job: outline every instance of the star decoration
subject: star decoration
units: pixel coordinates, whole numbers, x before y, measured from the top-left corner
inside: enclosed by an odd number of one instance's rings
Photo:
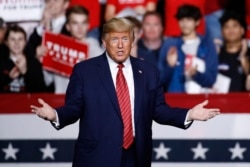
[[[43,154],[42,160],[43,159],[44,160],[48,158],[50,158],[52,160],[56,159],[54,157],[54,153],[58,150],[55,148],[51,148],[50,144],[48,142],[45,147],[46,148],[40,148],[40,150]]]
[[[9,160],[7,159],[11,158],[15,160],[18,159],[16,157],[16,153],[20,151],[19,150],[18,148],[13,148],[12,144],[10,143],[9,143],[7,148],[3,148],[2,151],[5,152],[5,160]]]
[[[162,158],[167,160],[168,158],[168,152],[172,151],[170,150],[172,149],[168,148],[165,147],[163,142],[161,142],[158,148],[154,148],[154,150],[156,153],[156,157],[154,158],[158,159]]]
[[[229,151],[232,153],[231,160],[233,160],[237,158],[240,158],[238,159],[243,160],[244,159],[243,154],[247,149],[240,146],[239,142],[236,143],[234,148],[229,148]]]
[[[204,161],[206,159],[206,155],[205,154],[209,149],[208,148],[204,148],[200,142],[199,142],[196,148],[193,148],[191,149],[193,153],[194,151],[194,155],[193,159],[196,160],[199,158],[203,159]]]

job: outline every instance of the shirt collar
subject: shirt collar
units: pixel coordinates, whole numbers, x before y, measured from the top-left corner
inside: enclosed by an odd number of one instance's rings
[[[63,26],[66,21],[66,19],[65,15],[61,15],[63,16],[60,16],[52,20],[52,29],[55,29],[57,27],[62,27],[62,24]]]
[[[114,70],[119,68],[117,68],[118,64],[119,63],[117,63],[112,59],[110,57],[106,51],[106,55],[108,62],[109,65],[111,70],[113,71]],[[128,57],[125,61],[124,63],[123,61],[124,68],[126,69],[130,68],[131,64],[130,57]]]

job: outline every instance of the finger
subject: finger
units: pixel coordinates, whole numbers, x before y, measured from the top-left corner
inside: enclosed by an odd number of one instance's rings
[[[47,104],[43,99],[39,98],[38,101],[42,106],[43,104],[43,106]]]
[[[216,112],[220,113],[220,109],[216,108],[209,108],[211,109],[206,109],[208,113],[209,112]]]
[[[206,100],[201,103],[199,104],[203,107],[207,105],[209,101],[207,100]]]
[[[39,107],[32,105],[29,107],[33,110],[31,111],[36,111],[40,108]]]

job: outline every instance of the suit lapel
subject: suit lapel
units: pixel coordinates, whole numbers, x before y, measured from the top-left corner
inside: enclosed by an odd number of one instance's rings
[[[139,63],[139,61],[132,57],[131,58],[131,63],[133,72],[134,84],[134,115],[135,123],[136,123],[139,117],[140,111],[141,111],[140,107],[141,105],[141,101],[143,90],[142,92],[143,80],[143,73],[144,71],[140,68]]]
[[[112,102],[119,117],[121,118],[121,115],[118,102],[115,88],[113,82],[110,70],[107,59],[105,53],[102,56],[101,60],[100,58],[98,69],[97,69],[102,83],[104,86],[106,91],[109,96],[109,97]]]

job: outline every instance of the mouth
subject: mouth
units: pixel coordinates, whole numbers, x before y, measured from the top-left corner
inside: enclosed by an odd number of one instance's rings
[[[118,52],[118,56],[122,56],[124,52],[122,51],[118,51],[117,54]]]

